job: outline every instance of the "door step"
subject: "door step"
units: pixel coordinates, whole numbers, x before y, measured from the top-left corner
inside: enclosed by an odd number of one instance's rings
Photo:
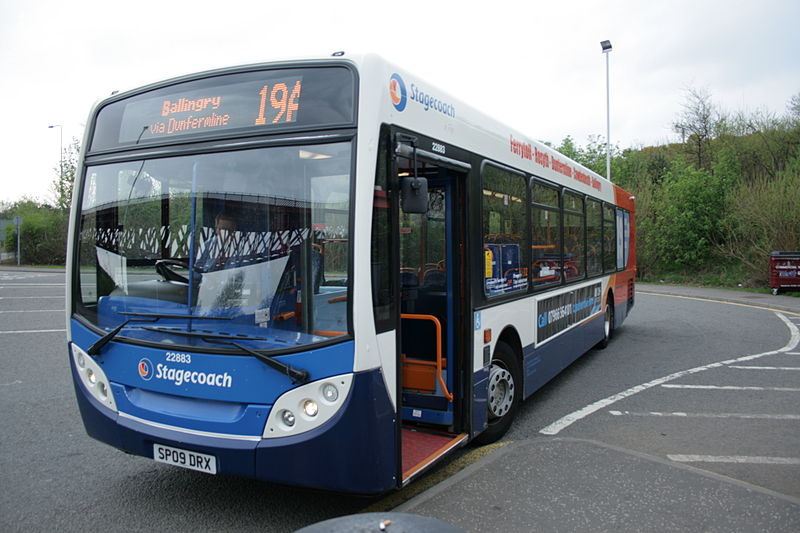
[[[452,434],[421,430],[403,427],[401,432],[402,446],[402,456],[403,486],[431,466],[450,451],[465,443],[467,439],[467,434]]]

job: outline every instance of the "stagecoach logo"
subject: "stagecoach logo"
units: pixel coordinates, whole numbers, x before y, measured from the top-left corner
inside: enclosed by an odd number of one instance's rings
[[[153,379],[167,381],[179,387],[185,385],[193,384],[224,388],[231,388],[233,376],[228,373],[205,372],[182,368],[171,367],[162,363],[155,365],[147,358],[141,358],[137,366],[137,370],[142,380],[149,381]]]
[[[389,90],[394,108],[398,111],[402,111],[405,109],[407,102],[407,92],[405,84],[402,78],[399,74],[395,73],[390,78]]]
[[[142,358],[138,365],[138,370],[140,377],[148,382],[153,376],[153,365],[151,361],[146,358]]]

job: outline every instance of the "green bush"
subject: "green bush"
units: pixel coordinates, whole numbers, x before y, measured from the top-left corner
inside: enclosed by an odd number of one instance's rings
[[[710,258],[720,238],[720,223],[724,210],[724,187],[717,176],[706,171],[694,168],[677,161],[666,175],[653,227],[654,234],[653,245],[662,267],[668,269],[697,268],[705,264]]]
[[[21,216],[23,220],[20,230],[21,235],[20,246],[20,261],[25,264],[54,264],[61,265],[65,264],[66,252],[67,229],[69,213],[29,199],[20,201],[12,205],[6,212],[9,218],[16,216]],[[16,250],[17,244],[16,228],[12,228],[6,233],[5,250]]]

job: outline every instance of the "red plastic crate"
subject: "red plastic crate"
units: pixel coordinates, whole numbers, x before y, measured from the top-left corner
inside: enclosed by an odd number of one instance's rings
[[[781,290],[800,290],[800,252],[771,252],[769,265],[770,267],[770,284],[773,294],[777,294]]]

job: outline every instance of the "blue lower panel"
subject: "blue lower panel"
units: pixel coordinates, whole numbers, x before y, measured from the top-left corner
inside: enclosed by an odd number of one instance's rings
[[[523,367],[525,390],[524,397],[531,395],[587,351],[597,344],[603,337],[603,314],[599,315],[551,340],[534,350],[532,346],[525,348]]]
[[[398,467],[395,431],[395,416],[380,372],[376,370],[355,374],[350,395],[338,414],[319,428],[293,437],[270,439],[244,440],[192,434],[154,426],[109,411],[87,393],[73,374],[78,404],[87,432],[91,437],[130,453],[152,458],[154,442],[216,456],[219,473],[258,478],[266,481],[345,492],[373,494],[396,488]]]

